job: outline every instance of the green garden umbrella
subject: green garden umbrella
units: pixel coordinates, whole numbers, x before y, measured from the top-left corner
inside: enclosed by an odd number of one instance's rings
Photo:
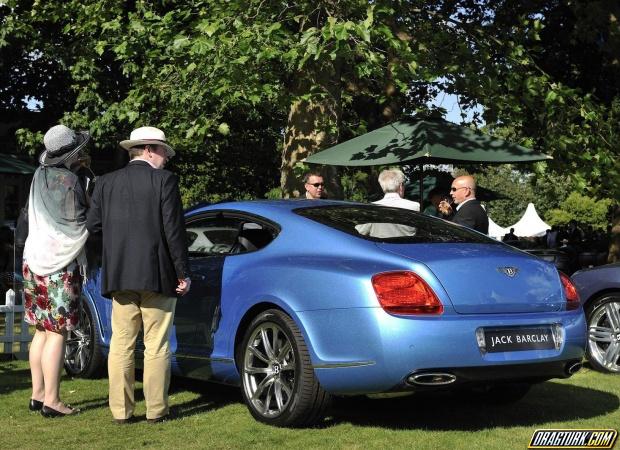
[[[441,164],[461,162],[476,163],[520,163],[547,160],[552,157],[480,132],[476,130],[436,118],[412,118],[395,122],[312,155],[305,159],[305,163],[346,166],[390,165],[407,163],[420,165],[420,180],[423,181],[422,168],[424,164]]]
[[[35,173],[36,167],[29,164],[19,159],[16,155],[10,154],[4,154],[0,153],[0,173],[14,174],[29,175]]]

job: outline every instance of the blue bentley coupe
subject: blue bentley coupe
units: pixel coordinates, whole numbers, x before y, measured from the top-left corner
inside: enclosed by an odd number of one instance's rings
[[[333,396],[411,392],[425,390],[461,390],[513,402],[525,395],[532,384],[555,378],[566,378],[580,368],[586,343],[586,322],[576,290],[569,278],[549,263],[463,227],[407,210],[367,204],[319,200],[283,200],[225,203],[194,208],[186,213],[187,243],[191,260],[192,284],[190,293],[178,299],[172,339],[173,374],[240,386],[249,411],[257,420],[277,426],[306,426],[320,421]],[[85,284],[82,327],[71,334],[67,344],[66,367],[70,374],[88,376],[102,369],[110,340],[111,301],[101,296],[98,277],[93,277]]]

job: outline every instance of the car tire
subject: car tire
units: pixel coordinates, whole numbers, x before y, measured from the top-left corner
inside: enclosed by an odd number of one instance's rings
[[[620,373],[620,293],[606,294],[593,300],[586,308],[586,312],[588,328],[587,356],[591,366],[596,370],[603,372],[616,373]]]
[[[105,364],[105,358],[102,349],[98,322],[94,319],[94,315],[91,310],[88,302],[82,297],[79,315],[79,320],[77,328],[68,332],[65,348],[65,352],[64,365],[66,373],[71,376],[86,378],[94,378],[100,375],[103,371]]]
[[[252,320],[236,353],[242,381],[242,395],[247,406],[254,418],[263,423],[284,427],[297,427],[310,426],[318,422],[323,416],[331,401],[331,396],[322,389],[314,373],[306,344],[298,327],[290,317],[280,310],[272,309],[261,313]]]

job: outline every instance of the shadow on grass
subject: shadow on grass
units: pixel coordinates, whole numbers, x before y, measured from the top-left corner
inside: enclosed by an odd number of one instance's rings
[[[30,369],[17,369],[11,361],[0,365],[0,394],[7,394],[14,391],[31,388],[30,375]]]
[[[221,408],[229,404],[242,402],[238,388],[236,388],[174,377],[171,382],[169,394],[171,396],[178,392],[188,391],[200,394],[200,397],[194,399],[184,403],[171,405],[170,409],[170,413],[173,419],[178,419],[214,410]],[[91,399],[72,405],[80,408],[82,412],[100,408],[108,408],[108,398]],[[135,403],[144,401],[144,394],[142,389],[136,388],[134,394]],[[134,417],[136,422],[140,422],[146,420],[145,415],[138,415]],[[138,370],[136,374],[136,381],[141,381],[141,371]]]
[[[241,396],[238,388],[223,386],[215,384],[200,382],[174,377],[170,387],[171,396],[176,392],[189,391],[199,394],[199,397],[184,403],[171,405],[171,415],[175,418],[180,418],[215,410],[233,403],[241,403]],[[28,396],[31,388],[30,377],[30,370],[8,361],[0,365],[0,395],[22,390],[26,391]],[[108,408],[108,398],[103,396],[98,398],[88,398],[78,402],[71,402],[72,406],[80,408],[82,413],[102,408]],[[143,389],[135,388],[134,398],[136,402],[144,401]],[[71,377],[63,374],[62,383],[70,381]],[[137,370],[136,375],[136,381],[141,381],[141,371]],[[136,416],[137,421],[145,420],[145,416]],[[100,378],[92,382],[102,382]]]
[[[349,423],[362,426],[378,426],[391,429],[419,429],[443,431],[476,431],[498,427],[516,427],[537,425],[547,422],[559,422],[585,419],[605,415],[620,408],[620,400],[616,395],[593,389],[549,382],[535,386],[521,401],[508,405],[495,405],[446,393],[436,394],[415,394],[411,396],[388,399],[373,400],[366,397],[340,398],[335,400],[331,413],[324,426],[336,425],[340,423]]]
[[[605,415],[620,408],[620,400],[616,395],[594,389],[551,382],[546,382],[533,387],[526,397],[520,401],[509,405],[496,405],[478,399],[445,393],[419,393],[406,397],[387,399],[370,399],[366,397],[336,398],[328,417],[317,428],[325,428],[344,423],[360,426],[370,426],[391,429],[418,429],[442,431],[476,431],[498,427],[513,427],[532,426],[552,422],[576,421]],[[219,409],[231,404],[243,404],[240,388],[175,377],[170,385],[170,395],[187,390],[200,395],[196,399],[171,406],[171,415],[177,419]],[[100,405],[88,401],[83,410],[107,405],[107,398]],[[135,392],[137,402],[143,400],[142,389]],[[140,420],[146,417],[135,417]]]
[[[534,386],[525,398],[515,404],[498,406],[474,399],[457,396],[447,393],[417,393],[407,397],[373,400],[366,397],[336,398],[333,406],[319,428],[326,428],[348,422],[355,426],[369,426],[390,429],[418,429],[442,431],[476,431],[499,427],[530,427],[552,422],[568,422],[604,416],[620,409],[620,399],[614,394],[595,389],[550,381]],[[179,378],[173,378],[170,390],[171,395],[185,391],[196,393],[198,397],[183,403],[172,405],[171,412],[175,418],[187,417],[219,409],[231,404],[243,404],[240,388]],[[6,362],[0,366],[0,394],[30,389],[30,371]],[[108,407],[108,399],[104,397],[87,399],[75,405],[85,411]],[[144,401],[142,389],[135,389],[135,401]]]
[[[171,407],[171,414],[176,418],[181,418],[219,409],[230,404],[238,403],[242,403],[242,400],[239,388],[212,383],[203,382],[177,377],[173,377],[169,392],[171,396],[174,392],[188,391],[196,393],[201,396],[186,403],[175,405]]]

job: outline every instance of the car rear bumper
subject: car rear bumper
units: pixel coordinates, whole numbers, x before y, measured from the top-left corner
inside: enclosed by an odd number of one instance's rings
[[[324,389],[335,394],[363,394],[427,388],[407,380],[411,375],[429,373],[448,374],[456,378],[455,384],[500,381],[539,381],[552,378],[564,378],[570,375],[568,368],[582,359],[586,342],[586,329],[585,318],[582,310],[552,313],[509,315],[469,315],[447,314],[437,317],[400,317],[387,314],[380,308],[356,308],[352,309],[311,311],[298,313],[309,347],[315,372]],[[516,351],[496,353],[485,353],[479,348],[476,338],[476,328],[483,327],[544,325],[559,324],[563,331],[564,340],[558,349]]]
[[[491,382],[539,382],[554,378],[567,378],[581,369],[582,359],[573,359],[575,360],[543,362],[528,364],[519,364],[466,367],[427,369],[413,372],[406,377],[400,385],[395,386],[392,390],[407,390],[411,389],[418,390],[438,389],[458,387],[465,385],[487,384]]]

